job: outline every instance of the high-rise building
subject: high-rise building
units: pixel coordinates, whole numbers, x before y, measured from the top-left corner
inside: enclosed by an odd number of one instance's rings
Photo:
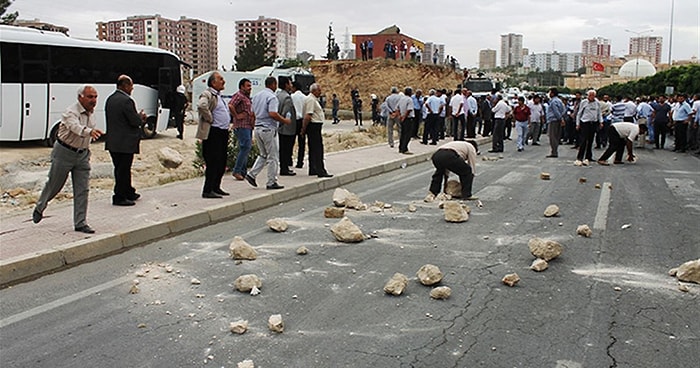
[[[599,37],[582,41],[582,52],[581,50],[583,66],[589,67],[594,62],[606,62],[610,60],[611,50],[610,40]]]
[[[296,56],[297,28],[295,24],[290,23],[274,18],[267,18],[263,16],[259,16],[257,20],[240,20],[235,22],[235,26],[236,54],[238,54],[240,48],[244,46],[249,35],[256,34],[260,30],[268,42],[272,42],[272,52],[275,57],[294,59]]]
[[[485,50],[480,50],[479,55],[479,69],[488,70],[495,69],[496,65],[496,50],[488,49],[483,49]]]
[[[556,52],[540,53],[534,53],[525,57],[524,62],[524,66],[528,67],[533,70],[540,71],[550,71],[573,72],[581,68],[581,53],[560,53]]]
[[[661,62],[662,46],[663,38],[659,36],[644,36],[640,37],[633,37],[629,39],[629,55],[634,56],[647,56],[653,64],[658,64]]]
[[[184,62],[192,66],[193,74],[198,75],[211,70],[216,70],[218,62],[218,49],[217,26],[200,20],[182,17],[178,20],[167,19],[157,14],[153,16],[143,15],[127,17],[126,19],[103,22],[97,22],[97,38],[106,41],[138,44],[150,46],[170,51],[176,54]]]
[[[506,35],[501,35],[501,60],[500,67],[517,66],[522,66],[523,58],[522,60],[523,52],[523,35],[510,33]]]

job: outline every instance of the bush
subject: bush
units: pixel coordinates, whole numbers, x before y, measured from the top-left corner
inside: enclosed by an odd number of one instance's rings
[[[233,132],[233,130],[230,131],[229,143],[227,148],[226,171],[231,171],[235,165],[240,148],[238,144],[237,138]],[[204,172],[205,164],[202,154],[202,148],[201,141],[197,140],[195,149],[196,157],[193,163],[194,167]],[[251,168],[255,159],[259,153],[259,149],[255,143],[253,143],[252,148],[248,156],[247,164],[247,168]]]

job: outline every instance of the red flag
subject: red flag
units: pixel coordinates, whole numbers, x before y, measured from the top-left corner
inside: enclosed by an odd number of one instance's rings
[[[592,67],[593,71],[596,71],[603,72],[604,70],[605,69],[603,64],[597,62],[593,62]]]

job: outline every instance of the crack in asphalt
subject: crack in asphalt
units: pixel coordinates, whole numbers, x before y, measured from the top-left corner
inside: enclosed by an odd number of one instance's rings
[[[610,342],[606,348],[606,354],[612,361],[608,368],[614,368],[618,367],[617,360],[612,353],[613,346],[617,343],[617,338],[614,336],[613,331],[617,324],[615,318],[617,314],[617,310],[616,309],[612,319],[609,325],[608,331],[608,335]]]

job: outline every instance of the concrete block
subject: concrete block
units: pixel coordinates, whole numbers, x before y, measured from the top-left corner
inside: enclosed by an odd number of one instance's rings
[[[81,262],[90,259],[104,256],[111,253],[118,251],[123,248],[122,240],[120,236],[115,234],[100,234],[100,235],[55,247],[56,250],[62,252],[65,263],[69,265]]]
[[[357,181],[367,178],[371,176],[371,168],[362,168],[364,169],[357,170],[355,173],[355,177]]]
[[[267,193],[251,198],[247,199],[243,201],[243,208],[245,213],[247,213],[269,207],[275,204],[272,195]]]
[[[314,181],[314,182],[307,183],[303,185],[298,187],[298,193],[299,197],[302,197],[320,192],[321,191],[318,182]]]
[[[208,214],[211,223],[215,223],[221,221],[230,219],[240,215],[245,212],[243,204],[243,201],[238,201],[233,203],[228,203],[207,207],[206,206],[205,210]]]
[[[342,184],[340,184],[340,180],[338,176],[333,176],[335,177],[319,181],[320,190],[324,191],[329,189],[333,189],[338,187]]]
[[[396,161],[387,163],[383,165],[382,166],[383,173],[385,173],[393,171],[401,168],[401,165],[404,163],[409,164],[406,160],[402,160],[401,162]]]
[[[211,220],[208,212],[204,211],[198,211],[187,214],[178,216],[164,221],[164,222],[168,223],[169,228],[171,233],[174,234],[187,231],[207,225],[211,222]]]
[[[349,172],[351,173],[346,173],[338,176],[339,184],[339,186],[343,186],[345,185],[356,181],[356,173],[354,172]]]
[[[384,165],[374,166],[369,168],[369,176],[375,176],[384,173],[384,167],[386,164]]]
[[[158,222],[154,223],[144,223],[136,227],[127,230],[120,233],[124,249],[125,248],[136,246],[162,238],[170,234],[169,224],[165,222]]]
[[[65,261],[61,252],[54,250],[47,250],[45,251],[20,256],[5,260],[0,261],[0,287],[29,277],[36,276],[52,271],[57,270],[65,266]]]
[[[277,204],[290,201],[299,198],[298,193],[298,187],[287,188],[287,187],[283,190],[274,191],[272,195],[274,204]]]

